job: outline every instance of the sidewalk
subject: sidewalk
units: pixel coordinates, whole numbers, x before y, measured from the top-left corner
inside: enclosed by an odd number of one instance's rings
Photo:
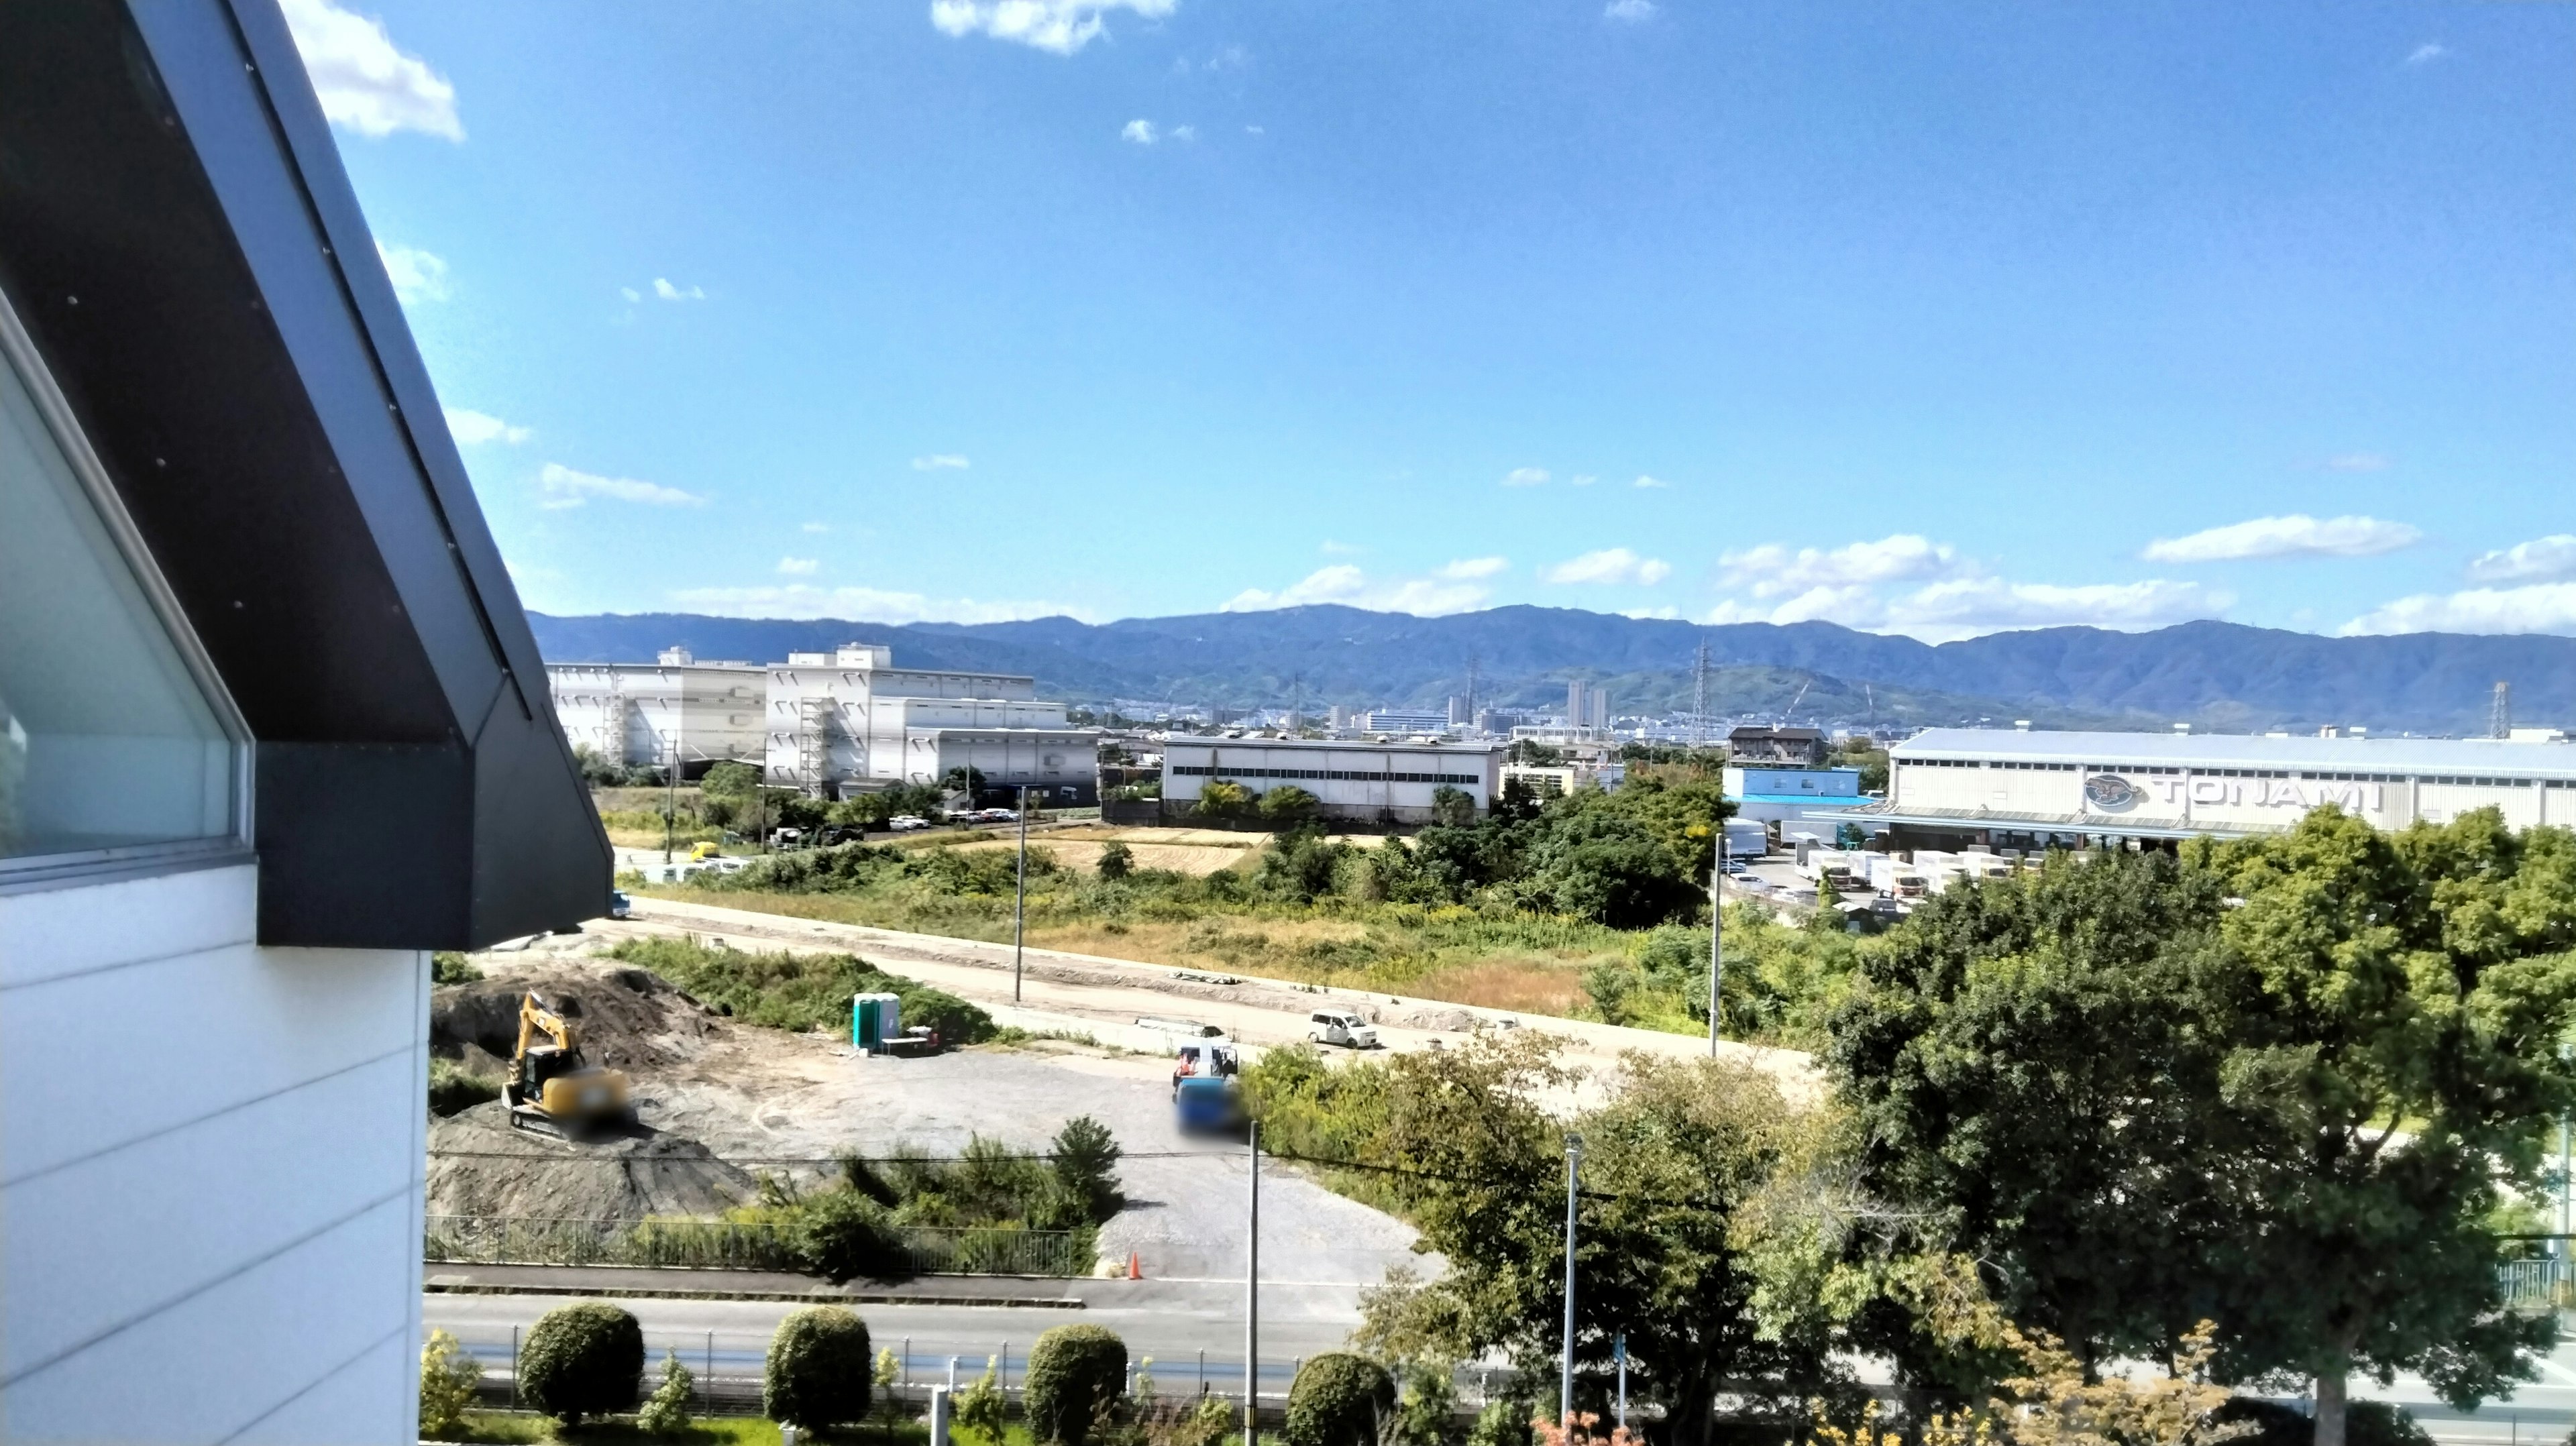
[[[424,1289],[427,1293],[894,1304],[1084,1309],[1083,1287],[1126,1283],[1061,1278],[984,1276],[929,1276],[893,1281],[856,1280],[837,1286],[802,1274],[714,1269],[661,1269],[611,1266],[584,1266],[425,1264]]]

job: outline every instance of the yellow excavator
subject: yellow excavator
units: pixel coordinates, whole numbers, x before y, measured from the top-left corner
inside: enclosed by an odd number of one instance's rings
[[[571,1139],[631,1125],[634,1121],[627,1077],[622,1071],[587,1065],[581,1056],[573,1026],[532,991],[523,997],[517,1045],[504,1093],[513,1127]],[[549,1043],[532,1042],[542,1035]]]

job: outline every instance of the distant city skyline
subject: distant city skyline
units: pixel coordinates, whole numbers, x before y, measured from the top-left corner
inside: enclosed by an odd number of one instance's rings
[[[1061,613],[1091,621],[1328,601],[1433,615],[1517,602],[1706,621],[1821,619],[1932,640],[2068,622],[2134,629],[2205,617],[2318,632],[2576,632],[2576,94],[2576,14],[2566,7],[2187,3],[2134,12],[2050,2],[1990,14],[1871,3],[1763,8],[1524,0],[1454,11],[1257,7],[1234,0],[961,0],[758,13],[643,6],[601,15],[473,0],[288,0],[286,8],[494,529],[530,608],[970,622]]]

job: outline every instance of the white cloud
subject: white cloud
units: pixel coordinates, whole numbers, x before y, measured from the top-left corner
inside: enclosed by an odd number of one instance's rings
[[[1650,0],[1609,0],[1604,11],[1605,18],[1630,23],[1641,22],[1653,16],[1659,8]]]
[[[1265,128],[1257,124],[1248,124],[1243,128],[1248,135],[1261,136],[1266,134]]]
[[[2427,631],[2482,634],[2576,633],[2576,582],[2555,582],[2500,589],[2482,588],[2444,595],[2422,594],[2399,599],[2349,622],[2340,630],[2344,635],[2419,632]]]
[[[1158,134],[1154,123],[1147,119],[1139,118],[1128,121],[1119,134],[1122,140],[1144,146],[1151,146],[1157,143]]]
[[[1889,628],[1919,637],[1966,636],[2012,629],[2080,625],[2122,630],[2148,629],[2212,615],[2233,604],[2233,595],[2192,582],[2152,579],[2133,583],[2073,585],[2013,583],[1983,576],[1935,582],[1890,604]]]
[[[1456,560],[1448,563],[1438,570],[1438,577],[1451,580],[1471,580],[1494,576],[1508,570],[1508,560],[1498,555],[1477,558]]]
[[[1648,475],[1641,474],[1634,481],[1632,486],[1639,489],[1668,489],[1673,485],[1668,481]]]
[[[2576,535],[2555,534],[2483,554],[2468,564],[2467,575],[2474,582],[2491,582],[2534,580],[2545,581],[2576,578]]]
[[[2448,58],[2454,53],[2446,47],[2436,42],[2428,42],[2415,48],[2406,58],[2403,64],[2409,67],[2417,67]]]
[[[1182,124],[1173,128],[1170,133],[1173,139],[1183,142],[1193,142],[1197,135],[1194,126],[1187,124]]]
[[[594,497],[659,506],[703,506],[706,498],[674,488],[632,479],[606,477],[580,472],[549,461],[540,472],[540,485],[544,495],[543,506],[554,509],[578,507]]]
[[[968,457],[957,454],[933,454],[912,459],[910,466],[916,471],[967,470],[971,464]]]
[[[1662,560],[1642,557],[1625,547],[1588,552],[1562,563],[1541,569],[1539,576],[1543,582],[1564,585],[1654,585],[1670,575],[1670,565]]]
[[[399,300],[405,303],[446,300],[448,293],[446,282],[447,266],[443,259],[425,250],[387,245],[379,241],[378,247],[380,258]]]
[[[382,21],[352,13],[329,0],[283,0],[283,12],[327,120],[370,137],[382,137],[400,130],[413,130],[459,142],[465,137],[456,112],[454,86],[417,57],[403,53],[391,41]]]
[[[1594,474],[1576,474],[1569,478],[1569,485],[1577,487],[1586,487],[1594,485],[1599,481],[1598,476]]]
[[[1678,620],[1681,616],[1680,610],[1671,604],[1663,606],[1622,610],[1620,615],[1634,619],[1661,620]]]
[[[970,623],[1009,621],[1060,615],[1092,621],[1092,615],[1079,607],[1048,601],[984,601],[971,598],[933,599],[924,594],[856,586],[825,588],[807,583],[738,587],[711,586],[676,590],[671,600],[692,611],[739,617],[829,618],[886,623],[904,623],[936,621]]]
[[[654,294],[660,299],[666,301],[682,301],[703,300],[707,297],[702,287],[694,285],[686,288],[677,286],[665,278],[656,277],[652,283]]]
[[[953,37],[977,33],[1063,55],[1072,55],[1104,32],[1104,13],[1125,9],[1146,20],[1160,19],[1173,13],[1177,0],[932,0],[929,17],[936,28]]]
[[[1448,565],[1436,577],[1372,580],[1354,564],[1335,564],[1317,570],[1295,584],[1278,590],[1246,589],[1222,605],[1222,611],[1253,611],[1328,603],[1429,616],[1469,611],[1486,604],[1491,590],[1474,580],[1490,574],[1473,570],[1500,559],[1477,559]]]
[[[2383,454],[2367,452],[2354,452],[2335,455],[2326,459],[2323,465],[2330,470],[2346,472],[2377,472],[2387,470],[2392,464],[2391,459]]]
[[[1534,467],[1520,467],[1508,472],[1503,480],[1503,485],[1511,487],[1525,487],[1542,485],[1549,481],[1551,475],[1546,469]]]
[[[1361,554],[1365,549],[1358,545],[1328,539],[1319,544],[1318,550],[1327,555],[1347,556]]]
[[[2145,561],[2189,563],[2268,558],[2297,555],[2355,557],[2379,555],[2412,545],[2422,537],[2419,528],[2364,516],[2345,516],[2322,520],[2303,514],[2257,518],[2172,539],[2155,539],[2142,552]]]
[[[779,574],[795,576],[812,575],[819,570],[819,559],[787,556],[781,558],[775,568]]]
[[[1793,552],[1777,543],[1721,554],[1720,571],[1730,585],[1749,588],[1755,598],[1769,599],[1808,594],[1817,590],[1862,589],[1885,582],[1929,580],[1966,571],[1954,548],[1914,534],[1894,534],[1876,541],[1858,542],[1830,550],[1804,548]]]
[[[830,532],[831,528],[829,524],[821,522],[809,522],[802,524],[801,531],[808,534],[821,534]]]
[[[516,446],[534,435],[531,428],[509,424],[499,418],[475,410],[460,408],[446,408],[445,417],[452,438],[462,445],[478,445],[494,441]]]
[[[641,293],[632,287],[620,287],[620,293],[624,300],[630,303],[638,303],[642,298]]]

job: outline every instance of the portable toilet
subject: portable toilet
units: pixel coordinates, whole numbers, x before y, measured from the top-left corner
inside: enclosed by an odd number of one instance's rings
[[[853,999],[852,1044],[863,1053],[882,1053],[888,1040],[901,1037],[902,1031],[899,1016],[899,997],[891,992],[857,993]]]

